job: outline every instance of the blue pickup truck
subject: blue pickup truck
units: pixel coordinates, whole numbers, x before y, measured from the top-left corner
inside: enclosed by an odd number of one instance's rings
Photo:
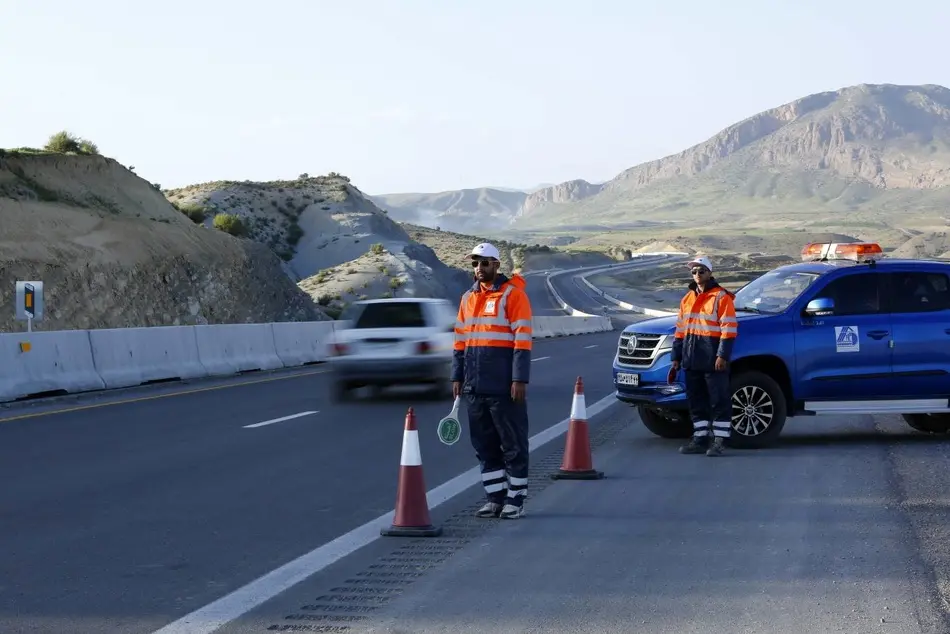
[[[739,326],[731,364],[733,434],[728,444],[735,447],[756,448],[774,444],[789,417],[828,414],[901,414],[910,427],[929,434],[950,432],[950,261],[886,258],[877,243],[808,244],[802,251],[802,261],[771,270],[736,291],[735,305]],[[667,382],[676,316],[651,319],[624,328],[612,365],[617,399],[638,408],[643,424],[653,433],[664,438],[686,438],[691,435],[682,370],[671,385]]]

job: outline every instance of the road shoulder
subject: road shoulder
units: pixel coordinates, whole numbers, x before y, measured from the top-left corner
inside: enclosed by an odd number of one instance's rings
[[[933,601],[931,576],[921,560],[901,506],[886,437],[863,443],[838,442],[844,436],[832,434],[820,445],[820,432],[790,437],[787,445],[771,451],[733,452],[719,459],[676,454],[675,443],[646,437],[637,424],[629,425],[595,452],[595,465],[608,474],[603,481],[559,482],[536,491],[529,501],[529,515],[518,522],[496,522],[493,528],[466,539],[462,530],[452,528],[442,542],[418,540],[387,556],[286,616],[282,624],[347,625],[346,632],[434,632],[535,631],[584,632],[626,631],[649,632],[942,632],[940,606]],[[844,422],[850,434],[874,433],[874,422],[866,416]]]

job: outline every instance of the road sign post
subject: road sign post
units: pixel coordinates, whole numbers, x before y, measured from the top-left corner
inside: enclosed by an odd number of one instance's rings
[[[17,281],[15,288],[15,320],[27,322],[27,331],[32,332],[33,323],[43,321],[44,304],[43,281]]]

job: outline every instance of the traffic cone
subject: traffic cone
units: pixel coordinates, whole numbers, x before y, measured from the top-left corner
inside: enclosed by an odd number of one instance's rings
[[[417,427],[413,408],[410,407],[406,416],[403,440],[394,520],[390,527],[381,529],[381,536],[433,537],[441,535],[443,531],[441,526],[433,526],[428,506]]]
[[[561,468],[551,475],[551,479],[570,480],[595,480],[604,478],[604,473],[593,468],[584,394],[582,378],[578,376],[576,380],[569,425]]]

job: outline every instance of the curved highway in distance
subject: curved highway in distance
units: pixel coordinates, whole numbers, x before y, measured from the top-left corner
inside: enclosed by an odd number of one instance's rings
[[[607,314],[616,324],[617,330],[622,329],[626,324],[651,318],[644,315],[626,310],[600,296],[583,282],[579,277],[599,267],[590,268],[572,273],[568,273],[551,278],[552,284],[567,304],[580,311],[597,315]],[[652,268],[666,263],[673,259],[682,258],[682,255],[675,254],[665,257],[661,260],[654,260],[643,263],[633,261],[627,265],[617,268],[622,271]],[[562,309],[560,314],[567,314]],[[553,297],[550,301],[554,303]]]

